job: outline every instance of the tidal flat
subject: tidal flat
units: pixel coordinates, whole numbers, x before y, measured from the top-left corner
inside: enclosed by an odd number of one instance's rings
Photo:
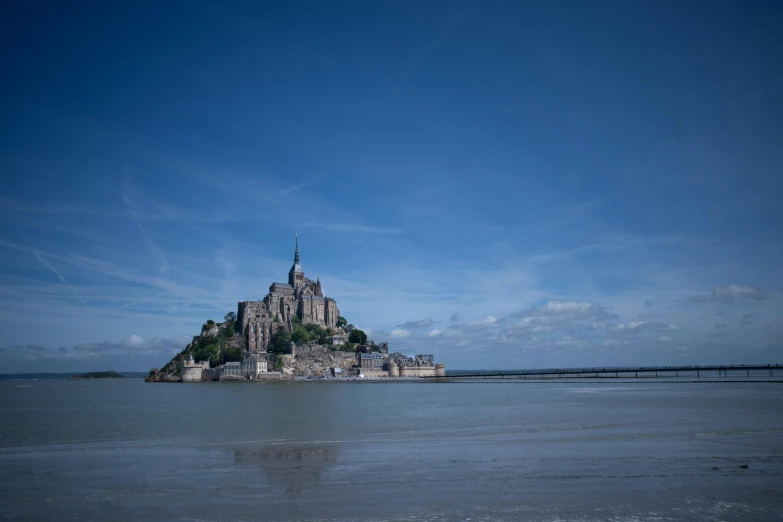
[[[783,384],[774,382],[654,382],[376,383],[371,386],[325,386],[317,382],[278,382],[252,386],[212,385],[149,385],[138,379],[97,381],[0,381],[0,410],[4,422],[0,435],[0,517],[13,520],[166,520],[245,521],[252,520],[361,521],[529,520],[533,521],[782,520],[783,493]]]

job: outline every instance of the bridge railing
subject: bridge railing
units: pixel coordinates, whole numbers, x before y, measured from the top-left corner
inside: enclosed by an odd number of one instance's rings
[[[722,376],[728,376],[727,372],[732,371],[744,370],[749,377],[751,371],[768,371],[770,376],[774,376],[774,370],[783,370],[783,365],[777,364],[768,364],[766,365],[705,365],[671,366],[624,367],[608,368],[562,368],[519,370],[489,370],[448,372],[445,378],[502,377],[518,376],[517,377],[533,376],[556,375],[560,376],[564,375],[615,374],[615,376],[633,374],[637,377],[639,373],[647,374],[674,373],[679,377],[679,372],[696,372],[697,376],[701,376],[701,372],[717,372]]]

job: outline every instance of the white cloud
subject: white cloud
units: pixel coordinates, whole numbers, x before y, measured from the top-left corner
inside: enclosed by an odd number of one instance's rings
[[[410,336],[410,332],[409,331],[404,329],[397,328],[390,331],[392,332],[390,333],[391,337],[400,339],[401,338],[406,338]]]
[[[531,331],[535,333],[540,333],[551,332],[555,329],[551,326],[536,326],[532,328],[531,327]]]
[[[433,337],[438,335],[443,332],[439,329],[433,329],[423,334],[428,337]]]
[[[365,328],[358,325],[354,325],[355,328],[364,332],[368,337],[368,338],[372,336],[373,334],[377,334],[378,332],[377,331],[370,328]]]
[[[643,321],[630,321],[632,322],[618,324],[611,327],[612,330],[622,332],[660,331],[671,331],[682,330],[682,327],[672,323],[649,322]]]
[[[658,337],[657,336],[656,341],[663,343],[667,343],[675,341],[674,340],[674,339],[668,336],[662,335]]]
[[[76,352],[102,354],[121,351],[127,351],[157,353],[177,353],[186,347],[191,338],[187,336],[182,336],[170,339],[157,338],[145,339],[136,334],[132,334],[127,340],[117,343],[106,342],[100,343],[83,343],[77,344],[72,348]]]
[[[468,323],[468,326],[475,328],[488,328],[497,325],[498,321],[496,317],[492,316],[488,316],[483,319],[475,321]]]
[[[763,300],[767,298],[767,292],[760,288],[731,284],[726,286],[713,288],[712,292],[708,294],[703,294],[692,296],[688,300],[695,302],[709,301],[722,302],[730,302],[744,298],[758,300]]]
[[[140,336],[136,334],[132,334],[126,341],[126,345],[127,344],[131,346],[139,346],[143,344],[144,343],[144,339]]]
[[[562,301],[549,300],[544,306],[524,310],[513,315],[520,318],[511,323],[513,328],[520,329],[528,329],[535,332],[543,332],[552,331],[554,327],[585,320],[592,320],[591,324],[604,324],[597,319],[610,319],[618,317],[608,312],[606,308],[590,302]]]
[[[424,328],[430,326],[436,322],[432,318],[428,317],[423,319],[415,321],[409,321],[401,325],[397,325],[398,328],[409,329]]]
[[[577,313],[581,315],[589,314],[591,310],[595,308],[593,304],[588,302],[579,302],[569,301],[565,302],[557,301],[548,301],[545,305],[537,309],[542,314],[548,314]]]

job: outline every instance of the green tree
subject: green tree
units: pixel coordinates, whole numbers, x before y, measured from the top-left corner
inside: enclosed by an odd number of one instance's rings
[[[351,342],[347,342],[340,346],[340,351],[350,352],[354,352],[356,348],[355,344]]]
[[[289,345],[291,339],[291,335],[287,332],[283,326],[278,326],[273,338],[272,342],[270,346],[273,352],[278,353],[287,353]]]
[[[325,331],[320,325],[314,324],[308,324],[303,326],[311,335],[312,333],[312,337],[318,337],[323,333],[325,333]]]
[[[236,313],[232,311],[231,311],[224,316],[225,321],[228,322],[232,322],[236,321]]]
[[[193,351],[192,353],[194,360],[198,361],[202,361],[209,360],[211,365],[215,365],[219,363],[220,359],[220,350],[217,344],[208,344],[204,346],[200,346]]]
[[[344,327],[348,324],[346,319],[342,316],[339,316],[336,325],[339,327]]]
[[[227,348],[222,351],[222,357],[225,362],[241,362],[244,358],[243,350],[240,348]]]
[[[226,338],[230,338],[234,336],[235,332],[235,323],[231,321],[221,332],[221,336]]]
[[[365,344],[367,340],[367,336],[366,333],[359,329],[355,329],[350,333],[349,337],[349,341],[353,343],[360,344]]]
[[[296,326],[290,337],[290,340],[297,344],[305,344],[311,340],[311,335],[306,328],[300,326]]]

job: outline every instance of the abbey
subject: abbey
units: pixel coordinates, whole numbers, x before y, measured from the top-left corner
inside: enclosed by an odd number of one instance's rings
[[[335,300],[324,296],[321,288],[320,277],[315,281],[308,279],[301,268],[297,238],[293,264],[288,275],[288,283],[273,282],[266,297],[260,301],[246,301],[238,303],[237,322],[237,332],[242,333],[247,340],[247,350],[252,353],[265,352],[277,327],[281,326],[290,333],[293,329],[292,319],[297,316],[303,324],[315,324],[325,327],[336,327],[340,311]]]

